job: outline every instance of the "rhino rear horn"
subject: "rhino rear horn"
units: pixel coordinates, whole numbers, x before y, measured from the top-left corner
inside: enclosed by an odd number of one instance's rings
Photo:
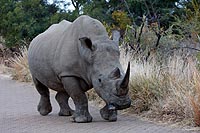
[[[126,73],[123,80],[122,81],[120,85],[120,88],[123,89],[128,89],[129,80],[130,74],[130,62],[128,62],[128,65]]]

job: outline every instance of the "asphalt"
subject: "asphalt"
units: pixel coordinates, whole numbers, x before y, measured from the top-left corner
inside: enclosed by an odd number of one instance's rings
[[[36,108],[39,101],[39,95],[33,85],[29,83],[23,83],[13,80],[8,76],[0,74],[0,133],[184,133],[199,132],[197,131],[189,131],[182,128],[172,127],[168,125],[161,125],[146,121],[142,121],[136,117],[122,114],[118,116],[118,122],[107,122],[101,118],[99,112],[99,108],[90,103],[89,109],[91,114],[93,117],[93,123],[75,123],[71,122],[69,117],[58,116],[59,109],[58,105],[55,100],[55,93],[51,91],[51,100],[53,111],[47,116],[40,116]]]

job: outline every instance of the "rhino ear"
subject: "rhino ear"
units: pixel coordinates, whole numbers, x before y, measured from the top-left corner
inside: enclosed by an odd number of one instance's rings
[[[80,41],[83,46],[91,50],[92,51],[94,51],[95,48],[94,47],[91,40],[90,39],[86,37],[81,37],[83,38],[79,38]]]

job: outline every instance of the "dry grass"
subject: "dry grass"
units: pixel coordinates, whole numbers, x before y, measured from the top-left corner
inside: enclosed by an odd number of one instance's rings
[[[121,62],[125,71],[127,63],[130,59],[131,63],[131,70],[130,91],[130,95],[132,102],[131,113],[139,114],[143,116],[157,121],[168,122],[177,122],[185,125],[200,126],[200,72],[196,69],[196,65],[195,61],[190,58],[184,59],[179,56],[174,56],[169,58],[167,62],[160,65],[155,60],[147,61],[149,62],[134,60],[130,55],[124,56],[123,51],[122,50]],[[27,82],[27,81],[31,81],[31,76],[28,68],[27,53],[27,49],[22,49],[22,54],[10,59],[9,59],[11,67],[9,70],[13,78],[14,79]],[[90,90],[88,94],[89,100],[95,100],[99,105],[103,105],[101,99],[97,95],[94,90]],[[1,65],[0,66],[4,71],[8,69]]]
[[[11,68],[10,68],[6,66],[5,66],[4,62],[0,62],[0,73],[6,74],[10,74]]]
[[[101,108],[105,105],[105,103],[97,94],[94,89],[92,89],[87,92],[87,96],[89,101],[93,101],[95,104],[97,106]]]
[[[28,49],[25,48],[21,49],[21,54],[17,55],[13,58],[9,58],[9,60],[11,68],[11,75],[14,80],[18,80],[24,82],[29,82],[33,79],[31,79],[31,75],[29,69],[27,55],[27,50]]]
[[[197,70],[196,73],[195,71],[193,75],[192,79],[193,77],[193,82],[194,90],[193,94],[189,95],[190,103],[191,101],[191,106],[193,110],[193,117],[195,125],[200,126],[200,74]]]
[[[131,108],[132,113],[136,113],[148,118],[165,122],[178,122],[182,124],[189,125],[195,125],[199,126],[200,122],[200,78],[200,74],[196,67],[195,61],[189,58],[186,60],[178,56],[174,56],[169,58],[165,64],[159,65],[153,60],[147,62],[141,61],[137,61],[129,58],[131,61],[131,73],[130,90],[130,94],[132,101],[132,110]],[[121,58],[124,60],[127,58]],[[123,62],[127,61],[122,61]]]

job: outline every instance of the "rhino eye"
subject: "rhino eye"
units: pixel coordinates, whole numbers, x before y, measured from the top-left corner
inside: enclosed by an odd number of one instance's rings
[[[101,84],[101,79],[99,79],[98,80]]]

